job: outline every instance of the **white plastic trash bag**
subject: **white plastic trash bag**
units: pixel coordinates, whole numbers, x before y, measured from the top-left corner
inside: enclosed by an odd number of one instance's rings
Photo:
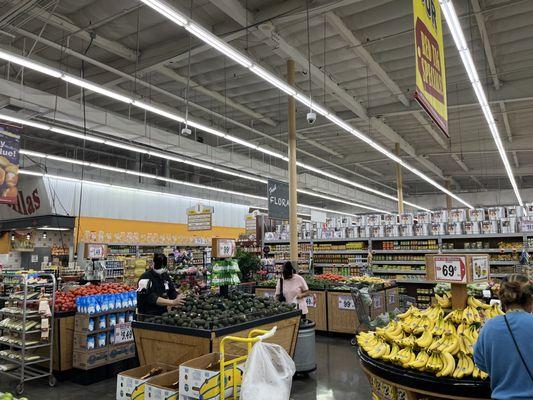
[[[293,376],[296,370],[294,362],[282,346],[274,344],[259,342],[254,345],[246,363],[241,388],[241,400],[288,400],[290,396]]]

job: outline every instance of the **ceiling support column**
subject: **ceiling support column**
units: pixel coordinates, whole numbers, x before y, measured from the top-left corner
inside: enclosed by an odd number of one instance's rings
[[[298,270],[298,238],[297,215],[297,177],[296,154],[296,108],[294,96],[288,96],[288,154],[289,162],[288,166],[289,170],[289,218],[290,240],[290,258],[296,270]],[[295,64],[293,59],[287,59],[287,81],[290,86],[294,86],[295,80]]]
[[[403,191],[403,181],[402,168],[400,164],[396,162],[396,172],[398,204],[398,213],[401,214],[404,212]],[[399,143],[395,143],[395,152],[398,157],[400,156],[401,148],[400,150],[400,145]]]

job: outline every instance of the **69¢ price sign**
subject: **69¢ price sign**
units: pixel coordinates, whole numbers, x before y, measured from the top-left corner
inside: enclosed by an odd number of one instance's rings
[[[460,283],[462,282],[466,282],[466,261],[465,257],[457,256],[445,256],[441,257],[435,257],[435,281],[454,282]]]

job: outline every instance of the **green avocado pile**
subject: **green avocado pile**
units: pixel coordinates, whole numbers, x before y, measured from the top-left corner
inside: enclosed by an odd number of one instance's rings
[[[160,317],[148,317],[144,318],[144,322],[148,322],[166,325],[200,329],[218,329],[251,321],[295,310],[295,304],[281,303],[272,298],[263,297],[259,298],[252,294],[237,292],[231,292],[227,298],[216,295],[208,294],[203,294],[198,297],[191,296],[187,298],[185,304],[174,310],[164,314]]]

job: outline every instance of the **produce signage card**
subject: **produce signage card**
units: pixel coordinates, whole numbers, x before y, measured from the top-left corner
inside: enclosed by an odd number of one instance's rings
[[[18,182],[20,140],[19,136],[5,130],[0,132],[0,204],[14,204],[17,202],[18,192],[17,186]]]

